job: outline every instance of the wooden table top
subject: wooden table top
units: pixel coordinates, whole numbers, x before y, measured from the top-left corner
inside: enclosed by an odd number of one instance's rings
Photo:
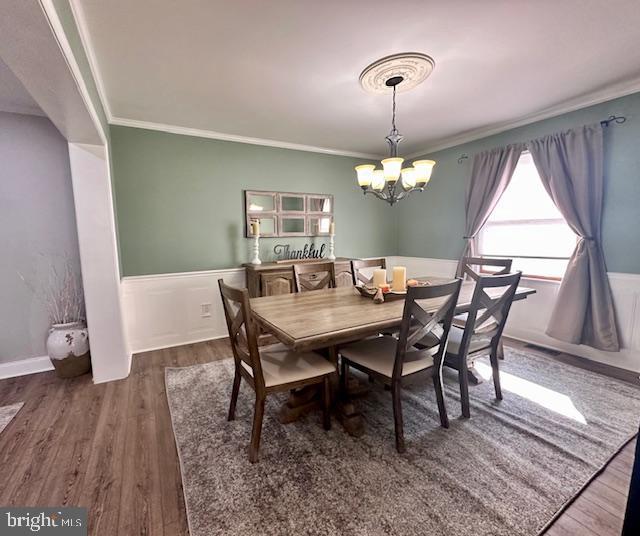
[[[283,343],[297,350],[313,349],[353,341],[399,325],[402,319],[404,300],[387,301],[381,304],[375,304],[372,299],[363,297],[354,287],[343,287],[338,288],[274,296],[251,298],[251,306],[256,320],[264,330],[273,334]],[[462,284],[456,312],[461,313],[469,311],[475,283],[471,281]],[[419,302],[426,310],[435,311],[441,305],[444,297]],[[535,292],[533,288],[519,287],[515,299],[520,300]],[[501,289],[487,289],[487,294],[501,295]],[[433,282],[441,282],[434,278],[429,278]]]

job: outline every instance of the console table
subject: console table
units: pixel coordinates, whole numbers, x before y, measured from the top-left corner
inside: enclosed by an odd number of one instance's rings
[[[246,268],[247,286],[251,298],[266,296],[270,296],[293,293],[295,289],[294,283],[293,266],[295,264],[318,262],[328,262],[327,259],[316,259],[312,260],[294,260],[264,263],[259,265],[254,265],[249,263],[242,265]],[[353,279],[350,258],[338,258],[334,261],[336,282],[337,287],[353,286]],[[310,274],[312,279],[314,274]]]

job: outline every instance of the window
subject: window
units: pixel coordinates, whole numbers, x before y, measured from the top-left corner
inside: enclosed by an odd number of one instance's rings
[[[569,227],[543,186],[530,153],[524,152],[521,156],[511,181],[479,235],[479,251],[483,257],[505,257],[514,259],[513,269],[522,271],[525,276],[561,279],[566,269],[568,260],[576,245],[577,236]]]

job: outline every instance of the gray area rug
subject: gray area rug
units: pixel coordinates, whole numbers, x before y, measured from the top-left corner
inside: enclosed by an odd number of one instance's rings
[[[290,425],[281,425],[276,418],[280,400],[268,398],[259,463],[252,466],[247,460],[254,397],[251,388],[242,383],[235,422],[226,422],[232,379],[232,360],[166,370],[167,391],[180,462],[191,535],[301,534],[382,535],[474,535],[510,536],[538,534],[553,517],[636,432],[640,415],[640,390],[630,385],[522,351],[507,349],[506,361],[501,362],[504,401],[496,402],[491,380],[471,388],[471,420],[461,420],[456,378],[449,370],[445,374],[446,399],[452,426],[447,430],[440,428],[431,380],[416,377],[406,387],[403,399],[407,453],[400,456],[395,449],[390,393],[377,384],[359,404],[368,427],[362,438],[350,438],[335,420],[331,432],[322,430],[319,412]],[[479,371],[487,375],[489,366],[481,359]]]
[[[6,406],[0,407],[0,433],[1,433],[22,407],[25,404],[21,402]]]

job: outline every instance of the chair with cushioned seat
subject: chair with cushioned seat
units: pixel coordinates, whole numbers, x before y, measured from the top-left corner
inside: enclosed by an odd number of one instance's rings
[[[470,418],[468,363],[482,353],[489,351],[497,400],[502,400],[498,360],[502,334],[521,276],[521,271],[512,274],[481,276],[477,279],[469,312],[462,329],[454,323],[449,334],[449,340],[445,357],[445,364],[458,370],[461,398],[462,413],[464,417]],[[502,293],[494,292],[487,293],[487,289],[504,289]],[[433,341],[428,338],[422,342],[427,348]]]
[[[333,262],[324,262],[320,263],[302,263],[293,265],[295,286],[296,292],[302,292],[325,289],[326,288],[336,288],[335,271],[335,266]]]
[[[499,268],[495,271],[491,271],[489,275],[503,275],[511,272],[513,260],[508,258],[463,257],[461,264],[461,277],[465,278],[469,278],[475,281],[482,276],[482,267]],[[468,313],[455,316],[453,322],[454,326],[464,329],[466,320]],[[498,342],[498,359],[504,359],[504,352],[502,340]],[[479,267],[481,272],[474,270],[473,267]]]
[[[227,285],[220,278],[218,281],[235,363],[235,372],[231,399],[228,416],[229,421],[234,420],[236,406],[241,380],[245,380],[255,392],[256,398],[253,425],[249,451],[249,460],[253,463],[258,460],[258,455],[265,404],[267,395],[300,387],[317,384],[323,386],[323,424],[325,429],[330,429],[330,376],[336,373],[336,367],[322,356],[314,352],[295,352],[284,345],[280,344],[258,348],[257,337],[257,327],[252,318],[248,290],[235,288]]]
[[[367,339],[340,348],[342,375],[342,389],[346,391],[349,367],[355,368],[382,381],[386,385],[391,386],[396,441],[396,449],[401,453],[405,451],[401,402],[401,386],[403,378],[424,371],[431,372],[434,384],[441,424],[446,429],[449,424],[444,399],[442,383],[442,364],[448,336],[462,281],[458,279],[452,282],[440,285],[408,288],[404,308],[402,321],[398,338],[387,336]],[[432,337],[432,344],[426,348],[415,348],[414,344],[428,336]],[[428,305],[421,300],[431,300],[431,305],[439,308],[433,313],[428,313],[423,307]],[[437,336],[433,331],[438,329],[442,322],[441,336]]]

